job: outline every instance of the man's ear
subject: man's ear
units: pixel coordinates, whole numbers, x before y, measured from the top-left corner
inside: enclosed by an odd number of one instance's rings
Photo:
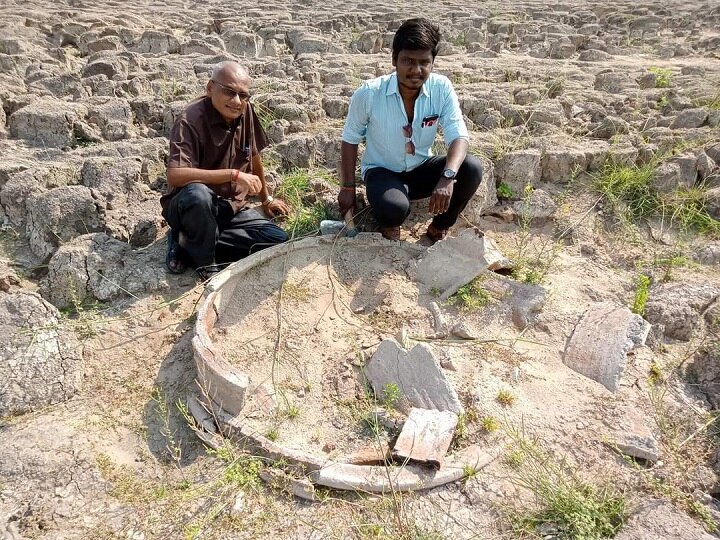
[[[392,59],[392,66],[395,67],[397,66],[397,60],[394,56]]]
[[[208,80],[206,87],[206,94],[209,98],[211,96],[212,80]]]

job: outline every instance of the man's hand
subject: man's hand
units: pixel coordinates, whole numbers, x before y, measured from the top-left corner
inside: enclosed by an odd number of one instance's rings
[[[288,215],[290,211],[289,207],[283,200],[279,199],[274,199],[266,205],[264,203],[262,206],[267,215],[271,218],[281,215]]]
[[[429,203],[429,210],[431,214],[436,215],[444,213],[448,210],[453,191],[453,187],[454,183],[452,179],[441,178],[432,193]]]
[[[356,204],[356,192],[354,187],[341,187],[338,197],[338,201],[340,210],[340,215],[343,216],[350,210],[354,211]]]
[[[238,171],[233,177],[233,182],[236,194],[242,194],[257,195],[260,191],[262,187],[262,183],[259,177],[253,174],[240,172]]]

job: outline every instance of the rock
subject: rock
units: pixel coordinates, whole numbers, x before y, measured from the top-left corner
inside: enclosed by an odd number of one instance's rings
[[[627,353],[634,348],[644,344],[651,326],[638,315],[631,313],[629,309],[609,303],[598,303],[587,310],[577,324],[564,352],[563,363],[573,370],[601,384],[614,393],[617,389],[625,367]]]
[[[630,125],[622,118],[614,116],[606,116],[595,129],[591,131],[592,136],[603,139],[609,139],[616,135],[629,133]]]
[[[670,193],[677,189],[681,184],[681,168],[679,163],[675,162],[665,161],[658,166],[651,182],[652,188],[656,191],[662,193]]]
[[[179,40],[171,34],[156,30],[146,30],[129,49],[142,53],[178,53],[180,46]]]
[[[587,169],[588,163],[588,158],[586,152],[580,149],[570,148],[549,148],[544,151],[541,161],[542,171],[541,180],[545,182],[562,184],[571,181],[576,173]]]
[[[77,143],[74,128],[76,122],[83,119],[87,113],[87,108],[83,105],[63,101],[52,98],[39,98],[39,99],[13,113],[9,119],[9,128],[11,136],[27,140],[39,145],[54,147],[72,146]]]
[[[654,325],[658,325],[660,333],[666,337],[683,341],[689,341],[696,332],[701,330],[702,314],[718,297],[720,290],[709,284],[675,283],[652,284],[649,291],[649,298],[645,307],[645,318]]]
[[[242,517],[244,514],[245,505],[246,501],[245,493],[243,491],[239,491],[235,497],[233,505],[229,512],[231,516],[238,518]]]
[[[492,164],[489,160],[481,159],[483,167],[483,172],[481,182],[473,196],[470,200],[463,213],[470,223],[478,223],[486,209],[494,206],[497,202],[497,193]]]
[[[497,275],[491,275],[483,281],[483,287],[495,298],[500,299],[501,306],[509,311],[508,315],[515,326],[522,330],[531,325],[538,314],[542,311],[547,299],[547,292],[542,286],[528,283],[523,283]]]
[[[396,385],[400,396],[398,406],[406,403],[410,406],[426,409],[436,409],[442,411],[451,411],[458,414],[464,410],[455,390],[446,377],[444,372],[429,346],[422,343],[417,344],[409,351],[404,349],[393,339],[386,339],[380,345],[363,370],[367,380],[379,400],[385,399],[387,385]]]
[[[429,308],[433,316],[434,322],[434,338],[444,338],[448,336],[449,332],[448,325],[447,321],[440,308],[436,302],[431,302]]]
[[[425,285],[428,289],[433,288],[439,291],[438,297],[442,300],[446,300],[462,286],[468,283],[484,271],[509,267],[509,261],[502,255],[493,241],[477,229],[465,229],[456,237],[448,237],[436,243],[423,254],[420,259],[411,261],[406,270],[409,274],[414,275],[415,280]],[[447,263],[448,259],[454,262],[450,267]]]
[[[81,347],[70,328],[62,324],[58,310],[33,292],[0,293],[0,333],[3,337],[0,344],[0,417],[16,415],[69,399],[80,387],[82,376],[81,364],[82,354]]]
[[[615,540],[677,540],[681,539],[706,540],[714,540],[714,536],[705,532],[701,524],[682,511],[677,509],[669,502],[658,500],[645,500],[638,505],[619,533],[615,536]]]
[[[452,335],[461,339],[476,339],[477,337],[468,327],[464,322],[459,322],[453,326],[450,332]]]
[[[268,484],[272,487],[286,492],[296,497],[306,500],[313,501],[317,500],[315,495],[314,486],[309,480],[305,479],[294,478],[279,469],[266,468],[260,471],[260,477]]]
[[[720,220],[720,187],[717,187],[710,189],[705,192],[705,207],[709,215],[716,220]]]
[[[618,423],[618,427],[613,434],[614,443],[618,450],[624,454],[631,457],[644,460],[653,463],[657,462],[660,456],[660,452],[658,443],[640,415],[632,409],[625,411]]]
[[[609,60],[612,58],[612,55],[604,51],[596,49],[590,49],[581,51],[578,57],[578,61],[591,62],[599,62]]]
[[[537,89],[531,88],[529,89],[523,89],[516,91],[514,95],[515,103],[519,105],[528,105],[540,101],[541,97],[540,93]]]
[[[376,30],[366,30],[351,44],[356,48],[358,52],[363,53],[374,54],[379,52],[382,50],[383,38],[381,34]]]
[[[693,256],[694,259],[702,264],[711,265],[720,263],[720,243],[710,243],[697,249],[697,250]]]
[[[698,128],[704,124],[708,116],[708,111],[703,108],[695,108],[693,109],[684,109],[676,116],[670,125],[670,129],[679,129]]]
[[[126,100],[118,98],[100,98],[90,104],[89,103],[87,120],[91,123],[97,125],[100,129],[104,138],[110,141],[115,141],[127,138],[131,135],[132,113],[130,105]]]
[[[30,247],[37,256],[44,259],[53,253],[60,244],[71,240],[81,235],[91,232],[98,232],[104,230],[104,210],[100,207],[88,188],[83,186],[69,186],[55,188],[37,195],[33,195],[29,198],[26,230],[29,238]]]
[[[349,100],[342,98],[324,97],[322,101],[322,107],[329,118],[345,118],[349,108]]]
[[[128,70],[127,65],[121,61],[117,56],[104,56],[86,64],[82,71],[82,77],[89,77],[99,75],[103,75],[109,79],[112,79],[116,77],[123,79],[127,78]]]
[[[555,213],[557,206],[551,196],[543,190],[539,189],[534,189],[528,198],[518,201],[513,204],[513,208],[517,215],[518,222],[538,226],[543,224],[552,219]]]
[[[522,196],[526,185],[535,186],[540,181],[542,174],[540,149],[527,149],[510,152],[506,154],[498,160],[495,169],[496,180],[498,184],[503,183],[507,184],[511,188],[513,195],[518,198]]]
[[[164,257],[163,246],[158,249],[138,251],[134,250],[126,243],[115,240],[103,233],[96,233],[81,236],[59,248],[48,263],[48,274],[42,286],[42,295],[60,308],[79,303],[89,298],[104,301],[123,295],[155,291],[168,288],[163,262]]]
[[[248,32],[232,31],[223,34],[223,41],[228,52],[244,57],[254,58],[259,56],[263,46],[262,38],[256,34]]]
[[[688,371],[694,381],[698,384],[701,391],[706,394],[708,400],[712,406],[716,409],[720,407],[720,342],[716,341],[708,344],[700,348],[693,356],[692,362],[688,365]]]
[[[638,88],[637,83],[625,73],[619,72],[604,72],[596,75],[594,85],[595,90],[601,90],[611,94],[621,94]]]

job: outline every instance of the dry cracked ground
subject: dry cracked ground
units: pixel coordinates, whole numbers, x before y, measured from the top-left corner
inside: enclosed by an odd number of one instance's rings
[[[716,412],[720,398],[718,327],[720,283],[720,8],[717,2],[454,2],[380,4],[315,2],[4,0],[0,6],[0,532],[2,539],[351,538],[538,538],[701,539],[716,537],[720,520]],[[294,214],[286,226],[300,233],[314,230],[313,216],[335,214],[339,134],[351,94],[362,80],[389,72],[392,33],[405,18],[419,15],[437,20],[445,37],[434,68],[454,82],[471,134],[471,149],[485,162],[485,183],[457,227],[478,226],[515,262],[514,280],[542,291],[543,300],[525,315],[509,308],[503,286],[478,283],[465,290],[466,306],[443,305],[455,317],[464,317],[479,341],[443,345],[477,368],[458,390],[468,412],[454,442],[501,449],[494,462],[457,483],[423,492],[372,497],[360,493],[318,492],[320,502],[306,502],[261,482],[259,473],[271,464],[231,446],[209,452],[189,427],[183,403],[195,377],[189,338],[202,288],[192,275],[172,276],[164,270],[165,228],[158,214],[169,128],[184,104],[201,93],[214,63],[228,59],[241,60],[253,73],[255,101],[272,142],[264,157],[274,183],[294,198]],[[564,364],[565,343],[599,303],[630,307],[653,326],[645,343],[612,358],[617,384],[613,391]],[[419,203],[402,240],[418,242],[428,217]],[[368,320],[380,338],[394,333],[400,320],[388,312]],[[601,317],[596,339],[616,330]],[[302,412],[280,429],[302,429]]]

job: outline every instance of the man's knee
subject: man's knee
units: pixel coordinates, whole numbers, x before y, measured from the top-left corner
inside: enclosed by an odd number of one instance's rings
[[[214,193],[209,187],[201,183],[193,183],[185,186],[177,196],[179,199],[179,205],[182,211],[187,211],[195,209],[206,209],[211,210],[213,206]]]
[[[483,170],[482,162],[478,158],[471,154],[467,154],[463,163],[458,171],[458,175],[461,179],[470,181],[478,186],[482,180]]]
[[[397,190],[388,190],[374,206],[371,204],[376,218],[383,226],[390,227],[400,226],[408,216],[410,209],[410,200],[402,193]],[[398,193],[393,193],[395,191]]]

